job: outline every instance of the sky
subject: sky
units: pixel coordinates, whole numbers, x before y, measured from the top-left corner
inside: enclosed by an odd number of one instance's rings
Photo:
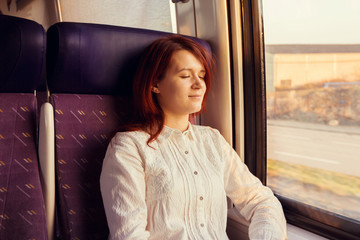
[[[265,38],[265,44],[360,44],[360,0],[262,0]]]

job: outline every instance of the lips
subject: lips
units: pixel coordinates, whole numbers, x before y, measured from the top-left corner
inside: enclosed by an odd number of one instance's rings
[[[202,95],[189,95],[190,98],[194,98],[201,99],[202,97]]]

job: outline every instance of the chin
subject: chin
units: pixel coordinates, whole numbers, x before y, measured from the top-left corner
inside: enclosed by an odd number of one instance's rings
[[[195,108],[193,111],[192,110],[190,114],[192,114],[200,112],[202,108],[201,107],[197,107],[199,108]]]

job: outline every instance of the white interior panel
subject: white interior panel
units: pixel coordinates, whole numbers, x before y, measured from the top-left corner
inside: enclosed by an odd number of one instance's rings
[[[149,1],[147,0],[106,0],[102,1],[90,0],[79,0],[75,1],[71,0],[58,0],[59,15],[62,17],[62,21],[82,22],[104,24],[150,29],[169,32],[173,32],[177,31],[173,27],[171,16],[170,1],[166,0]]]
[[[206,0],[195,0],[185,3],[177,3],[177,12],[178,32],[182,34],[196,36],[209,42],[215,55],[216,65],[216,73],[212,81],[211,86],[206,105],[206,110],[201,116],[201,124],[210,126],[218,129],[230,144],[232,144],[231,90],[231,77],[230,68],[228,24],[226,1]],[[196,31],[194,35],[192,31]],[[194,22],[191,19],[193,16]]]

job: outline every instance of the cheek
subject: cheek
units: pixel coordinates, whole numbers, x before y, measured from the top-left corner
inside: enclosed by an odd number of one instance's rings
[[[180,83],[176,84],[172,84],[168,86],[166,94],[167,94],[169,98],[182,97],[186,95],[187,95],[186,86],[186,84],[184,83],[180,84]]]
[[[169,107],[175,104],[178,100],[179,92],[177,88],[172,85],[167,85],[169,86],[164,86],[164,87],[160,89],[160,94],[158,95],[157,96],[159,102],[162,106],[163,107]]]

